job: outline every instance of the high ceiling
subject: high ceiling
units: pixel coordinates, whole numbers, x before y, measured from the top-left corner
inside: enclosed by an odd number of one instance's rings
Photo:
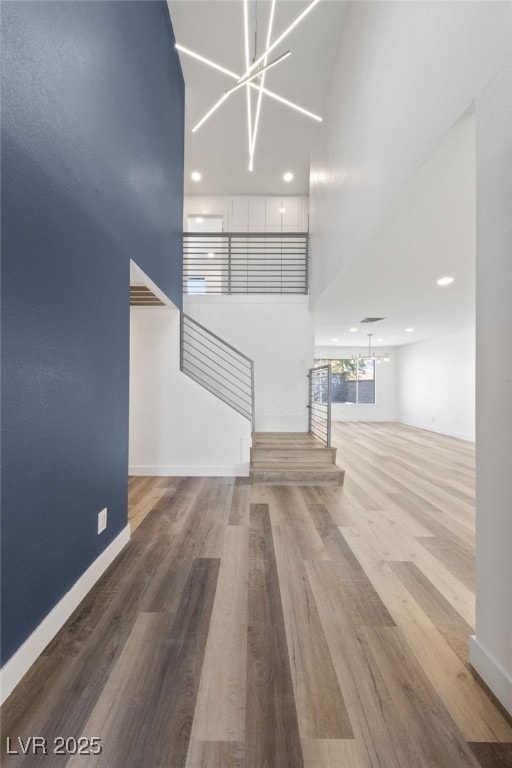
[[[399,345],[474,326],[475,196],[474,117],[468,114],[453,129],[383,217],[352,264],[346,264],[314,307],[316,339],[318,345],[356,346],[368,343],[366,333],[373,332],[376,346]],[[253,173],[248,171],[248,144],[245,88],[238,89],[194,135],[190,129],[235,81],[182,53],[181,58],[186,86],[185,193],[204,195],[271,195],[308,194],[310,153],[319,124],[264,96]],[[268,72],[265,86],[321,115],[347,6],[340,0],[322,0],[270,57],[291,50],[289,58]],[[168,0],[177,42],[241,75],[244,65],[243,2],[239,0]],[[250,39],[254,53],[254,36],[257,32],[256,53],[261,54],[266,38],[270,1],[249,0]],[[291,0],[277,0],[273,39],[282,32],[310,3]],[[438,288],[436,279],[451,274],[456,280],[448,288]],[[386,319],[372,327],[359,323],[366,315]],[[201,172],[202,180],[196,184],[189,178],[193,169]],[[295,176],[288,185],[281,176],[290,169]],[[312,232],[313,264],[316,257]]]
[[[235,81],[225,75],[180,52],[186,86],[185,193],[226,195],[241,194],[307,194],[309,190],[309,156],[318,123],[265,96],[263,98],[255,155],[253,173],[248,171],[248,136],[245,88],[239,88],[195,134],[190,130]],[[345,6],[340,0],[322,0],[272,53],[270,59],[290,49],[291,55],[266,74],[265,86],[282,96],[320,115],[339,39]],[[242,74],[244,66],[243,0],[167,0],[177,42],[234,72]],[[265,48],[270,2],[266,0],[249,0],[251,59],[254,53],[256,32],[256,51],[259,56]],[[277,0],[272,39],[276,38],[310,3],[291,0]],[[191,181],[190,174],[194,169],[201,172],[202,180],[198,184]],[[292,171],[295,179],[287,184],[282,178],[285,171]]]
[[[381,220],[358,257],[338,274],[317,304],[315,310],[316,344],[332,346],[368,344],[367,333],[374,333],[375,346],[401,345],[472,327],[475,323],[475,258],[476,250],[475,207],[476,203],[475,130],[474,113],[465,115],[451,130]],[[455,279],[452,285],[439,287],[436,279],[450,275]],[[385,318],[374,325],[361,324],[361,320],[368,316]]]

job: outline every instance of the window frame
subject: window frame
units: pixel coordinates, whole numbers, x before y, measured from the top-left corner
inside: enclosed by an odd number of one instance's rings
[[[332,364],[335,362],[343,363],[347,361],[358,363],[363,361],[366,362],[371,360],[373,363],[373,388],[374,400],[370,403],[359,403],[359,365],[357,365],[356,372],[356,402],[346,401],[341,402],[332,400],[331,401],[333,405],[342,405],[357,406],[364,405],[375,406],[377,403],[376,367],[376,362],[375,358],[365,358],[353,360],[352,358],[343,357],[329,358],[314,358],[314,368],[325,365],[331,365],[331,376],[337,373],[332,371]]]

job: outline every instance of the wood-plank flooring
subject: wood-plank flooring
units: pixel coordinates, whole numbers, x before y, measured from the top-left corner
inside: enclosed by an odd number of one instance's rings
[[[120,768],[512,768],[512,721],[468,668],[468,636],[473,632],[474,450],[469,443],[395,424],[334,424],[334,444],[346,472],[345,487],[252,486],[242,478],[131,478],[130,483],[130,517],[134,531],[131,542],[56,637],[2,708],[2,766]],[[101,756],[52,755],[54,737],[100,737]],[[32,735],[47,738],[49,755],[6,755],[6,737],[13,743]]]

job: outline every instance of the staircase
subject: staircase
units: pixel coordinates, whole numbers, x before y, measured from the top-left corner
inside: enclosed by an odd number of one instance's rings
[[[330,447],[331,423],[330,403],[331,379],[330,365],[309,370],[309,421],[310,431],[306,433],[283,433],[255,432],[254,381],[254,364],[250,358],[186,314],[181,313],[180,370],[250,421],[252,426],[252,442],[249,478],[253,484],[280,485],[343,485],[345,472],[336,465],[336,448]]]
[[[336,448],[328,447],[312,433],[260,433],[253,433],[253,445],[251,449],[250,480],[253,484],[280,485],[343,485],[345,471],[336,465]]]

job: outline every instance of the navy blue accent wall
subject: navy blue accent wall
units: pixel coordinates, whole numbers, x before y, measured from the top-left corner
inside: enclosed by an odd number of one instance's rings
[[[132,257],[175,303],[181,307],[181,246],[183,182],[183,127],[184,85],[165,2],[2,2],[2,635],[2,664],[6,661],[126,524],[127,510],[129,329],[129,264]],[[108,506],[108,529],[97,536],[97,511]]]

